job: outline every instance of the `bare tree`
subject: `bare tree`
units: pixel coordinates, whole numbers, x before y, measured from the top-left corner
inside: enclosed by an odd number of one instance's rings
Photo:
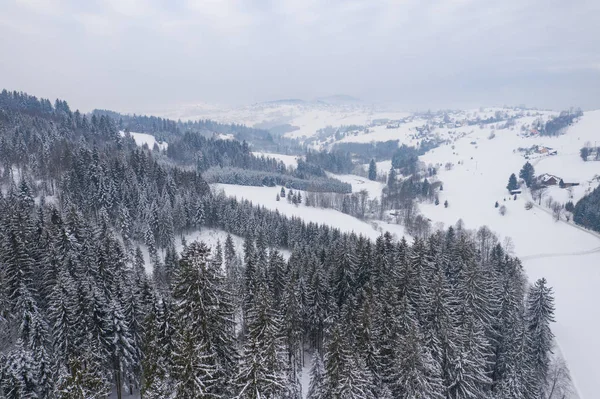
[[[511,237],[505,237],[504,241],[503,242],[503,246],[507,254],[513,256],[514,254],[514,247],[515,249],[514,243]]]
[[[541,186],[533,189],[532,190],[532,196],[535,201],[538,201],[538,204],[541,205],[543,199],[547,191],[547,187]]]
[[[482,262],[485,263],[488,261],[491,250],[496,245],[498,240],[494,233],[489,229],[489,227],[484,225],[477,231],[476,236],[480,251],[481,255]]]
[[[570,374],[570,372],[563,358],[558,354],[553,360],[550,366],[544,397],[548,399],[563,399],[570,398],[574,392],[573,385]]]
[[[556,221],[560,220],[564,208],[563,205],[557,202],[553,202],[551,205],[551,210],[552,208],[553,215]]]
[[[367,207],[367,201],[369,197],[369,194],[367,190],[364,189],[359,192],[359,207],[360,217],[361,219],[365,217],[365,215]]]
[[[505,205],[501,205],[499,209],[499,213],[503,216],[506,214],[507,210],[506,206]]]

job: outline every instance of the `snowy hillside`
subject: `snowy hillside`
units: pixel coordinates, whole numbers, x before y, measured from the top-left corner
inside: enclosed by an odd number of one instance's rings
[[[381,191],[386,185],[377,181],[372,181],[367,178],[356,175],[340,175],[331,173],[327,173],[329,177],[331,177],[352,185],[352,192],[359,192],[365,189],[369,194],[369,198],[373,199],[381,197]]]
[[[252,152],[252,154],[258,157],[265,156],[263,157],[269,158],[273,158],[284,163],[287,167],[291,167],[295,168],[297,166],[298,156],[290,155],[286,155],[274,153],[260,152]]]
[[[176,110],[162,113],[166,118],[186,120],[211,119],[223,123],[233,123],[244,124],[248,126],[268,129],[280,126],[289,125],[289,131],[285,135],[290,138],[305,138],[314,136],[318,130],[330,126],[369,125],[375,119],[397,119],[409,116],[406,112],[393,110],[391,111],[379,106],[362,103],[358,101],[338,101],[334,98],[325,98],[314,101],[287,100],[259,103],[236,108],[222,108],[203,104],[183,106]]]
[[[526,160],[522,154],[516,151],[519,147],[526,148],[534,145],[547,146],[557,150],[559,154],[532,160],[537,174],[550,173],[570,181],[581,183],[573,192],[574,201],[582,196],[583,192],[598,185],[598,181],[590,182],[600,171],[600,164],[596,162],[584,162],[577,154],[585,142],[597,140],[600,129],[600,111],[586,112],[579,122],[569,128],[566,134],[558,137],[521,137],[518,129],[497,131],[494,138],[489,140],[491,128],[476,129],[451,144],[433,150],[421,157],[424,162],[441,165],[452,164],[452,169],[440,168],[439,177],[444,183],[444,191],[440,192],[440,201],[448,200],[449,208],[429,204],[420,205],[422,212],[432,220],[452,224],[461,218],[470,229],[486,225],[501,236],[513,239],[515,254],[521,257],[531,281],[544,275],[556,293],[556,323],[554,330],[582,398],[594,398],[597,393],[596,383],[600,370],[596,360],[600,355],[600,346],[590,332],[596,330],[596,320],[600,314],[594,304],[600,299],[596,288],[600,283],[600,237],[565,221],[555,222],[550,213],[542,208],[524,209],[529,194],[519,195],[515,202],[507,192],[506,186],[510,173],[518,173]],[[566,202],[568,190],[553,186],[546,194]],[[496,200],[508,209],[503,217],[494,206]]]
[[[568,189],[556,186],[548,188],[543,203],[549,196],[558,202],[576,201],[599,184],[600,162],[583,162],[578,151],[587,142],[595,143],[600,137],[600,111],[588,112],[562,136],[546,137],[530,133],[532,124],[538,119],[545,120],[556,113],[536,111],[529,115],[502,110],[514,118],[511,126],[504,126],[504,122],[472,125],[460,121],[467,118],[485,119],[495,116],[501,108],[454,112],[449,123],[434,118],[416,119],[402,127],[390,128],[378,125],[367,132],[344,136],[339,142],[360,142],[365,143],[397,139],[411,146],[421,139],[434,136],[443,140],[443,144],[419,157],[425,164],[438,166],[438,176],[445,186],[439,194],[441,202],[448,201],[449,207],[428,203],[419,205],[421,212],[435,224],[452,225],[462,218],[467,228],[475,229],[487,224],[521,258],[531,281],[544,276],[556,292],[556,323],[554,330],[562,352],[568,363],[581,398],[594,398],[596,391],[595,382],[600,370],[595,361],[600,355],[600,345],[594,344],[595,319],[600,315],[594,304],[599,299],[595,289],[600,283],[600,236],[564,220],[556,222],[551,213],[543,204],[527,210],[524,205],[532,199],[526,189],[515,201],[506,188],[509,175],[518,172],[529,158],[537,175],[548,173],[578,185]],[[335,210],[313,208],[274,200],[278,190],[267,187],[248,187],[216,184],[215,189],[224,190],[227,195],[245,198],[270,209],[275,209],[284,214],[358,233],[374,238],[383,230],[390,230],[400,237],[405,232],[402,227],[381,222],[367,223]],[[334,175],[338,179],[352,184],[354,192],[366,189],[372,198],[379,196],[384,185],[355,175]],[[390,160],[377,162],[379,174],[387,173],[391,166]],[[531,147],[556,149],[557,155],[523,150]],[[503,216],[494,205],[496,201],[507,208]],[[415,136],[423,126],[429,126],[425,135]]]
[[[146,145],[151,149],[153,149],[154,145],[157,144],[160,150],[166,150],[168,146],[168,143],[157,141],[154,136],[149,134],[143,133],[130,132],[130,134],[134,140],[137,145],[141,147],[141,146]],[[123,137],[125,136],[125,132],[121,131],[118,133]]]
[[[256,187],[225,184],[212,184],[214,190],[223,190],[226,195],[240,199],[245,199],[253,202],[253,204],[263,206],[268,209],[275,210],[288,217],[296,217],[302,219],[307,222],[311,222],[321,224],[326,224],[345,232],[354,232],[365,236],[374,239],[387,230],[398,238],[400,238],[405,235],[404,230],[400,225],[391,224],[380,221],[369,223],[360,220],[344,213],[331,209],[325,209],[291,204],[284,200],[276,201],[276,197],[279,190],[275,187]],[[302,192],[304,196],[306,192]]]

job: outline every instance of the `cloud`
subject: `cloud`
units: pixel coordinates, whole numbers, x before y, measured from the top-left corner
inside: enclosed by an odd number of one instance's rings
[[[0,85],[53,97],[60,93],[86,109],[98,106],[139,110],[190,101],[214,101],[234,103],[267,100],[279,97],[312,97],[340,92],[375,100],[400,102],[409,107],[425,108],[462,102],[487,104],[522,103],[525,96],[532,106],[549,103],[543,84],[552,86],[559,98],[562,90],[567,90],[572,102],[574,92],[580,92],[583,107],[600,107],[600,102],[592,92],[599,92],[600,32],[596,16],[600,14],[600,1],[579,0],[576,5],[555,0],[507,0],[500,2],[481,0],[436,0],[425,2],[417,0],[333,0],[326,2],[310,0],[99,0],[84,2],[73,0],[8,0],[0,4],[0,34],[11,39],[0,42],[0,51],[9,55],[0,66]],[[41,64],[40,53],[51,58],[53,67],[48,70],[33,67]],[[69,81],[69,76],[88,85],[84,88]],[[505,87],[518,84],[521,89],[508,91]]]

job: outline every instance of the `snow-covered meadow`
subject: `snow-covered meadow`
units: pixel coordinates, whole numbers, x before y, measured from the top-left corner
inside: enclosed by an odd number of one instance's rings
[[[402,226],[386,223],[381,221],[373,222],[366,222],[333,209],[325,209],[307,206],[303,204],[297,205],[290,203],[283,198],[279,201],[275,200],[280,188],[281,187],[263,187],[245,186],[225,184],[212,184],[213,189],[217,191],[221,190],[228,196],[249,200],[256,205],[263,206],[268,209],[277,211],[283,215],[290,217],[295,217],[300,218],[307,222],[312,222],[320,224],[326,224],[345,232],[353,232],[357,234],[361,234],[369,238],[374,239],[387,230],[398,238],[400,238],[405,234]],[[300,191],[304,195],[307,193]]]
[[[300,157],[293,155],[287,155],[275,153],[261,152],[252,152],[252,154],[258,157],[273,158],[284,163],[286,167],[290,167],[294,168],[297,167],[297,162]]]
[[[159,141],[157,141],[155,137],[151,134],[143,133],[130,132],[130,134],[135,141],[136,145],[140,146],[147,145],[151,149],[153,149],[154,145],[157,144],[160,150],[166,150],[168,146],[168,143]],[[125,136],[125,132],[121,131],[118,133],[123,137]]]
[[[566,134],[558,137],[520,137],[517,129],[497,131],[493,139],[488,139],[491,129],[479,129],[453,143],[433,150],[420,158],[427,163],[444,165],[452,162],[452,169],[439,168],[439,177],[444,183],[444,189],[440,194],[440,202],[448,200],[449,208],[429,204],[420,205],[421,211],[432,220],[452,225],[461,218],[469,229],[486,225],[502,238],[510,237],[514,245],[515,254],[522,258],[525,269],[531,281],[544,276],[556,293],[556,321],[553,330],[571,371],[581,398],[594,398],[597,394],[597,381],[600,371],[597,360],[600,356],[600,344],[594,337],[600,312],[596,305],[600,297],[596,287],[600,286],[600,237],[565,221],[556,222],[548,211],[537,207],[527,211],[524,204],[529,198],[526,192],[513,200],[506,190],[509,174],[518,172],[527,159],[514,149],[538,144],[557,149],[558,155],[545,157],[535,161],[536,174],[550,173],[582,184],[574,189],[574,200],[580,198],[585,190],[595,187],[598,183],[587,184],[600,170],[600,163],[583,161],[577,154],[586,141],[594,140],[600,128],[600,111],[586,112],[579,122],[569,128]],[[566,201],[568,190],[554,187],[546,192],[557,200]],[[503,217],[494,206],[496,201],[508,209]]]

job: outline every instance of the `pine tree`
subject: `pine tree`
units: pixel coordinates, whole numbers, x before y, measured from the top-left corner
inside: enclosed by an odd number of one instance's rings
[[[141,347],[143,355],[141,362],[141,371],[142,369],[140,389],[143,398],[154,398],[158,399],[166,396],[172,389],[169,385],[168,368],[165,359],[169,354],[165,353],[166,348],[161,346],[160,327],[160,308],[158,303],[154,301],[144,321],[142,346]]]
[[[406,334],[400,342],[399,357],[392,370],[393,380],[391,386],[393,395],[398,398],[414,399],[421,398],[443,398],[444,387],[441,379],[439,366],[432,358],[427,349],[422,346],[422,339],[416,321],[410,321],[408,327]]]
[[[174,338],[177,340],[176,352],[172,354],[174,364],[173,375],[175,379],[175,390],[177,398],[188,399],[200,399],[217,398],[216,391],[217,380],[216,378],[217,370],[215,363],[214,355],[203,338],[192,335],[192,331],[188,329],[181,332]]]
[[[67,364],[68,360],[75,355],[76,347],[76,338],[73,333],[75,319],[77,312],[76,294],[74,290],[75,283],[67,271],[61,270],[57,279],[57,283],[50,297],[49,308],[50,319],[52,322],[52,332],[55,351],[58,355],[62,364]]]
[[[254,304],[255,300],[255,295],[258,284],[257,268],[256,249],[251,239],[247,238],[244,242],[244,263],[245,267],[244,272],[243,301],[242,305],[245,330],[251,321],[250,310]]]
[[[293,386],[299,378],[303,356],[303,350],[302,339],[304,334],[303,327],[303,315],[304,315],[301,296],[301,289],[297,276],[288,276],[288,281],[282,296],[281,311],[282,332],[286,348],[289,379],[289,385]]]
[[[329,317],[330,311],[330,298],[328,294],[329,290],[328,280],[322,264],[314,259],[312,269],[312,274],[309,282],[307,300],[308,305],[306,311],[308,320],[309,332],[311,339],[312,347],[316,349],[318,353],[323,354],[324,350],[323,346],[324,334],[326,323]]]
[[[110,380],[100,365],[97,358],[93,354],[86,352],[85,354],[71,359],[67,367],[61,367],[55,393],[56,399],[102,399],[107,397],[111,391],[111,387]]]
[[[325,398],[343,398],[363,399],[375,398],[372,391],[373,387],[370,375],[366,369],[363,361],[355,354],[351,354],[348,338],[341,330],[339,323],[336,323],[333,328],[325,359],[325,380],[323,389]]]
[[[175,303],[175,311],[178,321],[175,345],[178,356],[175,362],[174,378],[180,395],[213,395],[226,392],[227,384],[235,371],[236,356],[234,342],[233,306],[229,294],[225,288],[225,281],[221,271],[208,258],[209,251],[204,243],[193,242],[187,247],[180,261],[180,267],[173,292]]]
[[[519,186],[518,185],[517,179],[514,173],[512,175],[511,173],[508,183],[507,188],[509,192],[514,190],[518,189]]]
[[[543,278],[538,280],[530,289],[527,296],[526,305],[526,330],[530,340],[530,354],[531,364],[536,390],[542,393],[546,382],[550,361],[550,357],[554,335],[552,334],[549,323],[554,322],[554,296],[551,288],[546,286],[547,281]]]
[[[531,187],[531,185],[533,182],[535,177],[534,175],[535,173],[533,165],[532,165],[528,162],[526,162],[522,168],[519,173],[519,177],[524,180],[525,183],[527,187]]]
[[[325,397],[324,387],[325,377],[325,372],[323,359],[321,355],[315,352],[312,359],[312,366],[310,370],[310,383],[309,388],[307,394],[307,399],[320,399]]]
[[[114,301],[110,305],[109,313],[110,327],[110,344],[109,348],[116,385],[118,399],[122,398],[123,377],[123,373],[132,367],[136,350],[133,346],[133,341],[120,305]]]
[[[348,241],[344,241],[337,249],[336,263],[334,265],[332,282],[334,286],[334,296],[337,304],[340,309],[354,294],[355,276],[357,261],[354,251],[350,248],[350,244]]]
[[[368,174],[368,178],[373,181],[375,181],[377,178],[377,167],[374,159],[371,159],[370,163],[369,164]]]
[[[454,356],[446,366],[449,377],[448,392],[450,398],[461,399],[473,399],[486,397],[491,387],[492,381],[486,370],[488,369],[489,345],[482,328],[477,321],[467,321],[463,326],[464,331],[460,336],[460,342]]]
[[[273,304],[271,295],[265,283],[261,282],[257,287],[255,301],[249,310],[249,320],[248,333],[245,341],[240,369],[236,378],[237,398],[249,398],[253,399],[285,397],[289,392],[288,380],[285,374],[285,347],[281,335],[281,325]]]
[[[2,392],[7,399],[31,399],[38,398],[37,391],[39,381],[36,378],[37,374],[35,361],[33,355],[29,350],[25,348],[23,343],[19,338],[13,350],[9,353],[3,366],[3,374],[0,379]]]

